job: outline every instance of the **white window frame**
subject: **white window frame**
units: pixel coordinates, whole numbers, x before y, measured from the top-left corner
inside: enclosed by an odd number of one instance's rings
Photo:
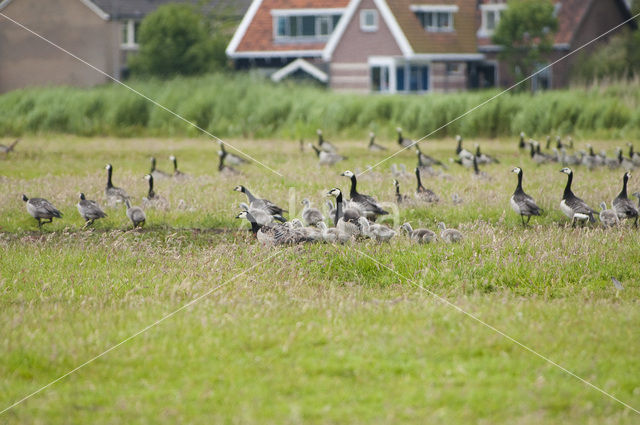
[[[507,3],[496,3],[494,4],[486,4],[480,5],[481,15],[481,25],[478,31],[478,37],[488,37],[492,36],[500,21],[501,17],[503,11],[507,9]],[[490,12],[494,13],[495,18],[495,22],[494,29],[487,28],[488,14]]]
[[[136,21],[133,19],[128,19],[122,22],[122,27],[126,26],[126,40],[121,40],[121,48],[126,49],[134,50],[139,48],[139,44],[135,42],[135,27]]]
[[[420,20],[419,14],[431,14],[433,15],[432,19],[435,19],[435,26],[434,24],[427,26],[422,25],[425,31],[430,32],[455,32],[454,21],[454,15],[459,10],[458,6],[452,5],[411,5],[410,8],[416,15],[416,17]],[[448,14],[448,23],[447,27],[438,25],[438,14]]]
[[[378,29],[378,24],[379,20],[378,15],[378,11],[375,9],[364,9],[360,11],[360,29],[364,32],[376,32]],[[373,16],[373,24],[367,26],[367,15]]]
[[[334,15],[340,15],[340,20],[344,13],[344,9],[340,8],[325,8],[323,9],[275,9],[271,10],[273,26],[272,30],[273,36],[273,41],[281,43],[297,43],[318,42],[327,41],[337,26],[337,23],[334,27],[333,18]],[[315,23],[315,31],[316,35],[312,36],[305,36],[301,35],[291,36],[287,35],[283,36],[278,34],[278,18],[288,18],[295,17],[302,18],[312,16],[316,18]],[[327,19],[328,29],[328,34],[319,35],[321,25],[319,18],[323,18]],[[299,32],[301,32],[301,25],[298,25]]]

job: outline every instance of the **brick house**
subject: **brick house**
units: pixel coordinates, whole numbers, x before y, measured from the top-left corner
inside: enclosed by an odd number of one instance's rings
[[[127,58],[139,49],[137,34],[140,21],[148,14],[162,5],[177,0],[0,0],[0,12],[20,23],[116,78],[120,78],[127,75]],[[31,86],[60,85],[89,86],[108,82],[107,78],[9,21],[0,16],[0,92]],[[244,14],[251,0],[237,0],[233,3],[237,10],[238,17]],[[210,8],[216,8],[222,0],[210,0],[206,5]]]
[[[460,91],[465,89],[508,85],[514,82],[505,65],[498,60],[499,46],[491,45],[491,36],[507,6],[505,0],[253,0],[227,49],[227,54],[234,62],[237,69],[258,68],[271,75],[275,81],[292,76],[306,75],[326,83],[332,89],[359,92],[415,93]],[[559,25],[553,52],[548,59],[550,63],[629,18],[629,5],[623,0],[556,0],[555,12]],[[534,86],[540,88],[555,88],[567,86],[570,67],[579,56],[574,55],[533,79]],[[593,49],[601,40],[588,48]]]

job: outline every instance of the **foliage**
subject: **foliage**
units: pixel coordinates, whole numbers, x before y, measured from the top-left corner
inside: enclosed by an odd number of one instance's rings
[[[494,43],[501,46],[500,58],[508,63],[516,79],[520,80],[533,73],[553,47],[554,37],[558,24],[557,19],[554,15],[554,4],[549,0],[509,0],[507,9],[503,13],[492,39]]]
[[[400,125],[408,136],[419,138],[442,126],[495,95],[496,90],[450,94],[431,94],[427,96],[382,96],[333,93],[305,84],[276,84],[251,74],[213,74],[208,76],[187,78],[177,77],[167,81],[155,79],[131,81],[132,87],[159,103],[219,137],[278,137],[287,139],[314,138],[316,128],[323,128],[329,135],[345,137],[363,137],[371,128],[381,137],[395,138],[395,128]],[[545,135],[551,132],[570,133],[603,137],[640,136],[639,120],[632,118],[640,108],[640,83],[636,81],[540,93],[506,93],[440,131],[438,136],[453,136],[460,133],[468,137],[495,136],[509,136],[524,131],[532,135]],[[195,136],[201,134],[186,123],[121,86],[110,85],[87,89],[62,87],[20,90],[0,96],[0,133],[7,135],[20,135],[52,132],[85,135],[148,136]],[[594,122],[591,118],[591,110],[616,102],[615,119]]]
[[[227,62],[224,53],[227,37],[221,33],[213,33],[209,22],[201,12],[194,6],[190,4],[171,3],[160,7],[155,11],[144,18],[140,27],[139,39],[140,49],[139,53],[131,58],[130,65],[133,74],[142,75],[151,75],[165,78],[175,75],[194,75],[221,68]]]

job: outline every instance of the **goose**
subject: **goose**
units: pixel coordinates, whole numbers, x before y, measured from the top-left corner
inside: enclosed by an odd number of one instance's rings
[[[354,173],[348,170],[347,170],[340,175],[351,179],[350,198],[351,202],[359,205],[365,216],[374,220],[379,215],[388,215],[387,211],[383,210],[381,206],[377,203],[376,199],[368,195],[361,194],[357,192],[357,179]]]
[[[219,150],[223,152],[225,157],[225,159],[229,164],[234,165],[240,165],[245,164],[249,162],[248,160],[239,156],[229,152],[226,150],[225,143],[221,141],[218,141],[220,149]]]
[[[621,166],[624,159],[623,157],[622,150],[621,148],[617,147],[616,149],[616,153],[614,157],[605,159],[605,165],[611,170],[615,169]]]
[[[612,201],[613,209],[617,214],[620,219],[634,219],[634,227],[637,227],[638,223],[638,218],[639,214],[638,210],[632,201],[628,198],[627,193],[627,189],[628,181],[631,176],[631,172],[626,172],[623,176],[623,186],[621,191],[616,198]]]
[[[351,236],[337,228],[330,228],[323,222],[319,222],[317,225],[321,232],[322,237],[325,242],[330,243],[338,243],[343,244],[351,240]]]
[[[491,177],[485,172],[480,170],[478,166],[478,164],[477,157],[474,156],[472,161],[474,174],[473,175],[474,178],[487,180],[491,180]]]
[[[587,219],[592,222],[595,222],[594,214],[596,211],[590,207],[581,199],[574,195],[571,188],[573,177],[573,172],[570,168],[566,167],[560,170],[560,172],[567,174],[568,178],[567,182],[560,205],[561,211],[572,220],[572,226],[575,226],[576,220],[583,221]]]
[[[174,169],[173,176],[173,178],[181,180],[184,179],[188,178],[188,175],[178,170],[177,159],[174,155],[172,155],[168,158],[173,162]]]
[[[436,236],[435,232],[428,229],[413,229],[410,223],[406,222],[401,226],[401,230],[405,231],[409,237],[413,242],[421,243],[429,243],[435,240]]]
[[[545,155],[540,152],[539,147],[540,146],[538,142],[533,140],[529,140],[530,151],[530,155],[531,159],[539,165],[548,162],[549,158]]]
[[[524,132],[520,132],[519,139],[518,148],[520,149],[524,149],[526,148],[525,139],[525,134]]]
[[[561,162],[563,166],[571,166],[580,165],[582,162],[582,158],[576,155],[568,155],[566,149],[564,148],[562,149],[561,150],[561,157],[560,162]]]
[[[587,154],[583,158],[583,165],[587,166],[590,169],[603,165],[604,161],[602,157],[594,153],[593,148],[590,144],[587,144],[587,148],[588,150]]]
[[[169,174],[157,169],[156,166],[156,158],[152,156],[150,159],[151,161],[151,166],[149,174],[151,174],[152,175],[154,179],[162,179],[170,177],[170,175]]]
[[[319,165],[333,165],[348,158],[334,152],[328,152],[321,149],[309,143],[309,147],[311,147],[316,154],[319,160]]]
[[[429,203],[435,203],[439,202],[439,198],[437,194],[431,190],[426,188],[422,184],[421,180],[420,167],[415,167],[415,173],[417,181],[417,186],[415,194],[417,199]]]
[[[531,216],[537,216],[541,215],[541,209],[538,207],[533,198],[525,193],[522,187],[523,170],[518,167],[516,167],[511,170],[518,175],[518,181],[517,186],[510,200],[511,207],[515,212],[521,216],[523,226],[525,226],[529,223]],[[527,220],[525,224],[524,217],[527,216]]]
[[[146,216],[144,212],[141,207],[135,206],[131,206],[130,200],[127,198],[125,201],[126,209],[126,213],[127,217],[131,220],[134,229],[138,227],[143,227],[146,221]]]
[[[455,205],[459,205],[463,203],[464,201],[460,196],[458,193],[453,193],[452,196],[452,203]]]
[[[366,217],[360,217],[358,221],[360,225],[362,234],[378,242],[387,242],[396,235],[396,232],[392,229],[386,226],[379,224],[371,224]]]
[[[144,179],[148,181],[149,187],[147,197],[143,197],[142,201],[145,208],[154,208],[158,209],[165,210],[169,208],[169,204],[167,200],[163,197],[154,192],[154,178],[152,174],[145,174]]]
[[[437,165],[442,167],[446,169],[447,167],[439,160],[428,155],[423,153],[420,148],[416,143],[415,147],[417,152],[418,159],[420,166],[430,166]]]
[[[4,153],[6,157],[10,152],[12,152],[20,140],[21,139],[17,139],[14,141],[9,145],[0,144],[0,153]]]
[[[323,133],[321,129],[317,129],[318,141],[318,145],[322,151],[333,153],[337,153],[337,148],[330,142],[323,139]]]
[[[420,151],[416,150],[417,159],[418,159],[417,167],[430,175],[437,175],[436,171],[434,170],[432,166],[424,162],[423,163],[423,158]]]
[[[112,183],[112,179],[113,167],[111,164],[107,164],[105,168],[106,168],[108,176],[107,184],[105,190],[105,194],[107,198],[108,203],[113,206],[114,204],[121,203],[129,199],[129,197],[125,190],[114,186]]]
[[[402,203],[410,200],[411,199],[407,196],[400,193],[400,186],[398,180],[394,179],[393,182],[395,189],[396,202],[398,203]]]
[[[398,134],[398,138],[397,141],[400,146],[404,148],[407,148],[413,146],[416,142],[410,139],[404,138],[402,135],[402,128],[398,127],[397,126],[396,130]]]
[[[546,139],[546,143],[545,148],[547,150],[549,150],[551,145],[551,136],[547,135]]]
[[[440,230],[440,238],[447,243],[454,243],[461,242],[464,238],[463,234],[459,230],[447,228],[444,222],[438,222],[438,226]]]
[[[346,208],[343,199],[343,195],[340,189],[334,188],[327,193],[327,196],[334,196],[336,199],[336,210],[333,219],[334,225],[340,230],[354,237],[359,236],[361,232],[358,224],[358,220],[361,216],[360,211],[350,207]]]
[[[621,148],[617,148],[617,163],[618,161],[620,167],[628,171],[633,169],[635,167],[632,160],[623,156],[623,153]]]
[[[385,147],[375,143],[375,133],[370,131],[369,136],[369,140],[368,149],[371,151],[385,151],[388,149]]]
[[[317,242],[323,239],[321,230],[317,227],[313,226],[309,227],[305,227],[299,219],[296,218],[284,224],[289,227],[307,236],[310,240],[310,241]]]
[[[62,213],[51,204],[48,200],[41,198],[33,198],[29,199],[24,193],[21,198],[26,204],[27,212],[38,221],[38,227],[42,229],[42,224],[53,222],[53,218],[62,218]],[[44,222],[41,220],[49,220]]]
[[[634,147],[632,143],[627,143],[627,144],[629,148],[629,157],[634,165],[634,166],[639,167],[640,167],[640,154],[634,151]]]
[[[231,175],[236,175],[240,174],[240,172],[230,166],[225,164],[225,161],[228,157],[228,153],[224,152],[226,151],[219,150],[218,153],[219,159],[218,168],[218,172],[222,174]]]
[[[80,193],[80,200],[77,205],[78,212],[85,221],[85,226],[82,228],[85,228],[93,224],[95,220],[102,218],[107,217],[107,215],[101,208],[97,202],[92,200],[87,200],[84,193]]]
[[[613,227],[619,225],[620,222],[617,213],[612,209],[607,209],[606,202],[600,202],[600,207],[602,211],[599,213],[599,217],[602,224],[606,227]]]
[[[330,199],[327,199],[325,204],[327,208],[326,211],[328,212],[328,216],[332,218],[332,220],[335,215],[336,211],[336,207]]]
[[[251,209],[260,209],[277,218],[278,216],[282,217],[282,213],[287,212],[287,211],[276,205],[272,202],[266,199],[262,199],[255,197],[244,185],[239,185],[234,188],[234,191],[242,192],[246,195]]]
[[[314,226],[318,223],[324,221],[324,217],[321,212],[321,211],[315,208],[311,208],[309,199],[305,198],[300,202],[304,205],[302,213],[302,218],[308,226]]]
[[[278,216],[274,217],[261,209],[252,208],[245,203],[239,203],[240,209],[245,211],[249,211],[259,225],[263,226],[268,224],[273,223],[276,218],[282,216]],[[286,222],[286,220],[278,218],[278,221]]]
[[[457,156],[461,159],[466,158],[470,160],[474,155],[470,152],[462,147],[463,139],[460,135],[457,135],[456,138],[457,144],[456,151],[455,151]]]
[[[303,242],[308,242],[313,241],[304,232],[281,223],[273,223],[265,225],[258,224],[253,215],[248,211],[242,211],[235,217],[238,219],[247,219],[251,224],[253,233],[260,242],[266,245],[297,244]]]
[[[480,145],[477,143],[475,144],[476,152],[475,157],[476,157],[479,164],[486,164],[499,163],[499,161],[497,158],[481,153]]]

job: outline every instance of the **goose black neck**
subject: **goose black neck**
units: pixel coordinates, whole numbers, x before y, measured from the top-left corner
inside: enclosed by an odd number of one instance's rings
[[[533,158],[535,154],[535,148],[533,144],[530,144],[530,157]]]
[[[351,180],[350,197],[352,198],[358,194],[356,187],[357,187],[357,180],[355,175],[353,175],[351,176]]]
[[[629,148],[629,157],[632,158],[633,158],[634,154],[634,149],[633,145],[630,145]]]
[[[337,225],[339,219],[342,214],[342,210],[343,206],[342,207],[343,197],[341,191],[338,196],[336,198],[336,208],[334,222]]]
[[[247,211],[246,214],[247,219],[248,219],[251,224],[253,234],[256,235],[258,231],[262,228],[262,226],[258,224],[253,216]]]
[[[628,197],[627,194],[628,174],[627,176],[626,172],[623,178],[623,186],[621,191],[619,195],[617,196],[620,198],[626,199]]]
[[[320,151],[316,146],[312,145],[311,146],[318,157],[320,155]]]
[[[370,137],[369,146],[373,146],[375,138],[375,136],[372,136]]]
[[[474,172],[476,175],[479,174],[479,170],[476,157],[475,155],[473,158],[473,164]]]
[[[398,183],[397,185],[395,185],[396,196],[397,198],[401,198],[400,190],[399,185]]]
[[[153,198],[154,197],[153,182],[153,178],[150,174],[149,179],[149,187],[148,196],[149,198]]]
[[[173,159],[174,171],[174,172],[178,170],[177,159]]]
[[[518,173],[518,182],[515,193],[523,192],[522,186],[523,172],[521,169]]]
[[[623,157],[622,150],[620,150],[619,149],[617,158],[619,163],[622,163],[623,161]]]
[[[457,147],[456,149],[456,153],[459,154],[462,150],[462,139],[458,139]]]
[[[420,172],[418,167],[415,172],[417,180],[417,189],[419,190],[423,187],[421,181],[421,177]]]
[[[218,171],[222,171],[224,167],[224,155],[225,154],[219,156],[219,158]]]
[[[107,187],[109,188],[113,187],[112,180],[112,168],[108,168],[108,176]]]
[[[155,171],[156,167],[156,162],[155,158],[152,158],[151,161],[151,168],[150,173],[153,173]]]
[[[478,145],[476,148],[476,156],[479,156],[477,157],[481,156],[480,146]]]
[[[550,138],[547,138],[546,143],[546,149],[548,150],[550,148],[551,140]]]
[[[398,144],[402,144],[403,139],[402,134],[402,132],[400,131],[398,131]]]
[[[574,196],[572,192],[571,188],[573,177],[573,172],[572,172],[568,174],[568,178],[566,186],[564,191],[563,198],[564,199],[566,199]]]
[[[318,136],[318,144],[321,145],[325,142],[324,141],[322,133],[321,132]]]

